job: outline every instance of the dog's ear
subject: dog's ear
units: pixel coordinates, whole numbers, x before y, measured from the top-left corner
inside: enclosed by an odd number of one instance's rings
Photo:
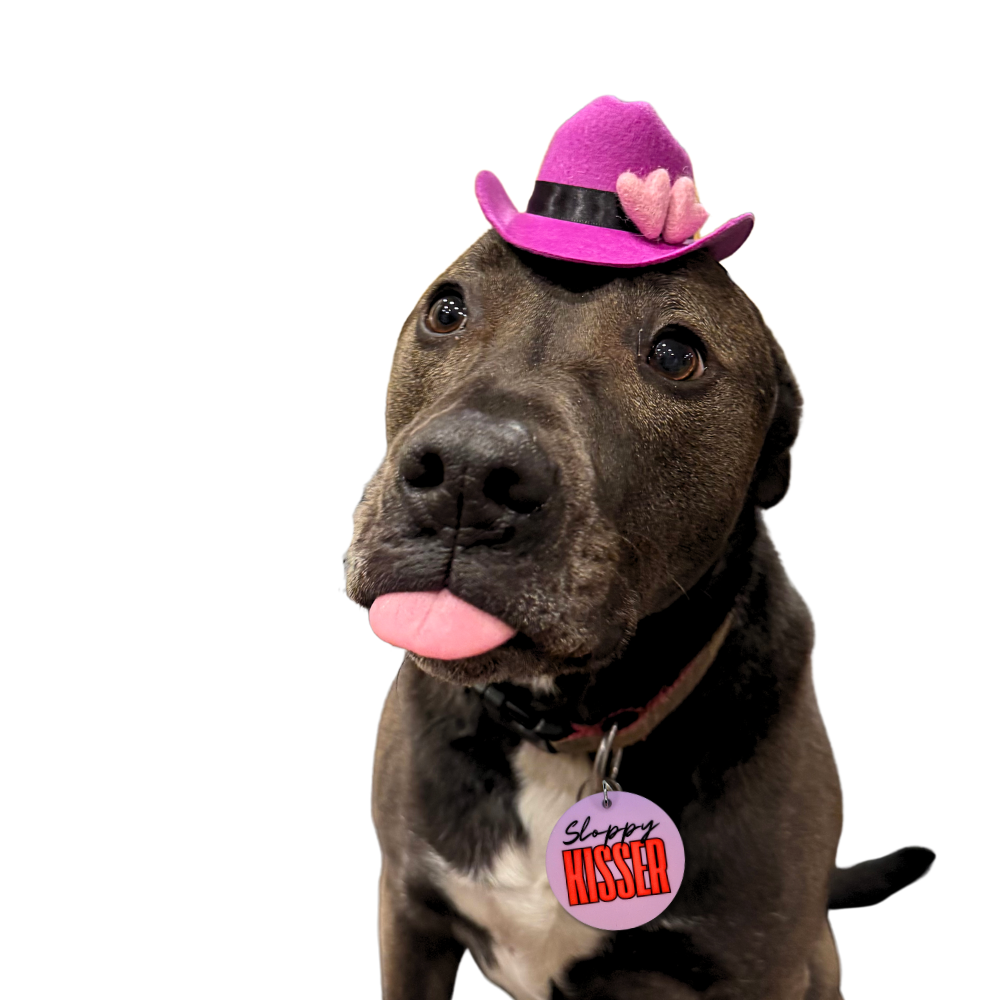
[[[790,450],[798,433],[802,401],[798,387],[783,352],[778,344],[772,340],[772,349],[778,390],[771,422],[756,467],[750,493],[756,505],[765,508],[773,507],[783,498],[788,489],[790,477]]]

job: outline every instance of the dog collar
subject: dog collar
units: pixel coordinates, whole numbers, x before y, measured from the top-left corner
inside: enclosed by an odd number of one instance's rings
[[[714,661],[732,626],[733,614],[731,610],[706,644],[669,685],[664,686],[645,706],[620,708],[593,724],[554,721],[510,696],[525,689],[493,684],[475,688],[491,718],[523,738],[552,752],[591,752],[598,749],[606,732],[613,726],[619,727],[610,749],[622,749],[647,738],[653,730],[687,698],[704,676]]]

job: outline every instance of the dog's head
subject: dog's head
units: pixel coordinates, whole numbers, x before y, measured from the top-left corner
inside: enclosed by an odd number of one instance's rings
[[[416,659],[424,671],[462,683],[509,680],[521,683],[574,670],[600,668],[621,653],[641,619],[670,605],[720,557],[740,515],[748,505],[770,506],[782,499],[789,479],[789,451],[798,425],[799,395],[784,357],[754,306],[712,258],[696,253],[668,265],[633,271],[562,263],[518,252],[489,231],[432,285],[406,321],[397,346],[387,401],[388,453],[357,507],[354,537],[346,558],[349,597],[368,608],[383,593],[447,590],[516,628],[517,635],[497,650],[457,660]]]

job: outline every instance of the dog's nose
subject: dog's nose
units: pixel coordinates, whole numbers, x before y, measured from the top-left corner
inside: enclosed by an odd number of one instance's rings
[[[464,409],[440,415],[418,431],[403,452],[398,466],[402,484],[420,525],[429,529],[452,528],[460,531],[461,544],[506,542],[551,499],[557,485],[558,469],[522,422],[516,419],[490,417],[478,410]]]

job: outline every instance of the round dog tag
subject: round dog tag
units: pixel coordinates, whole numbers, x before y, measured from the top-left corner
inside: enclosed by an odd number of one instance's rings
[[[608,791],[608,806],[603,792],[583,798],[564,813],[552,831],[547,845],[546,866],[549,883],[559,902],[571,915],[590,926],[611,931],[633,928],[654,919],[673,901],[683,878],[685,859],[681,837],[670,816],[651,800],[633,793]]]

